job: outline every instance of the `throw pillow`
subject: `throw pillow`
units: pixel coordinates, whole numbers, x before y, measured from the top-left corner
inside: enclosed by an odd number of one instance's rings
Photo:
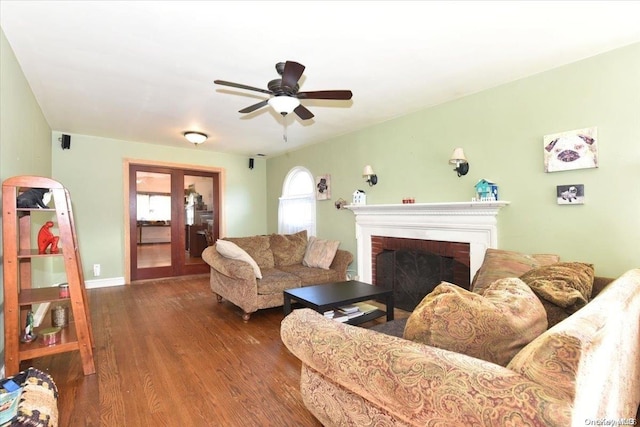
[[[223,240],[231,241],[247,252],[261,268],[273,268],[275,264],[274,261],[273,254],[270,247],[270,236],[266,235],[254,235],[256,236],[242,237],[227,237]]]
[[[554,325],[587,304],[591,296],[595,274],[593,265],[579,262],[561,262],[536,268],[529,271],[520,276],[521,280],[528,284],[540,299],[547,309],[549,317],[549,327]],[[551,319],[550,313],[554,313]]]
[[[254,271],[256,278],[262,279],[262,274],[260,268],[253,258],[245,251],[234,243],[229,241],[218,239],[215,246],[218,253],[219,253],[226,258],[242,261],[250,264]]]
[[[450,283],[443,282],[424,298],[408,318],[403,338],[440,348],[464,354],[504,366],[526,345],[547,329],[547,322],[545,310],[538,298],[524,282],[517,278],[507,278],[498,280],[486,288],[483,295],[472,292]]]
[[[473,279],[471,290],[478,293],[482,293],[482,290],[498,279],[513,277],[517,277],[534,268],[558,262],[560,256],[549,254],[542,254],[530,255],[519,252],[488,248],[485,253],[483,263]]]
[[[307,231],[304,230],[294,234],[272,234],[270,237],[270,244],[274,259],[275,266],[280,266],[301,265],[306,251],[307,243]]]
[[[303,261],[303,265],[310,267],[313,267],[325,269],[329,269],[337,251],[340,242],[336,240],[327,240],[319,239],[314,236],[311,236],[308,241]]]

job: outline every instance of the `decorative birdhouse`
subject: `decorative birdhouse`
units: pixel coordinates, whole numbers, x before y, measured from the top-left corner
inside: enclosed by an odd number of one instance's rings
[[[497,184],[485,179],[481,179],[475,186],[476,195],[478,201],[494,201],[498,200],[498,188]]]
[[[362,190],[356,190],[353,194],[353,204],[356,205],[366,205],[366,193]]]

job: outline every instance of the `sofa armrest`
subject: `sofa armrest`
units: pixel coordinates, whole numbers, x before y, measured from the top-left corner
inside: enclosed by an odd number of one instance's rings
[[[290,351],[302,361],[303,370],[310,369],[338,388],[361,398],[364,406],[377,408],[408,425],[484,425],[488,426],[523,425],[565,426],[571,423],[571,404],[551,388],[544,387],[504,367],[467,356],[330,320],[310,309],[299,309],[287,316],[281,323],[281,338]],[[307,404],[317,398],[326,401],[335,399],[332,393],[314,397],[314,391],[301,386],[304,400]],[[322,407],[314,407],[325,419],[335,421],[325,408],[340,408],[342,404],[336,401]]]
[[[338,249],[330,267],[331,270],[337,271],[342,279],[346,279],[346,275],[347,269],[349,265],[353,260],[353,255],[349,251],[343,250]]]
[[[615,280],[616,279],[612,278],[596,276],[594,279],[592,290],[591,299],[595,298],[605,287]]]
[[[216,246],[208,246],[202,253],[202,259],[214,270],[218,273],[230,278],[251,281],[255,282],[255,273],[251,265],[247,262],[226,258],[219,254],[215,247]]]

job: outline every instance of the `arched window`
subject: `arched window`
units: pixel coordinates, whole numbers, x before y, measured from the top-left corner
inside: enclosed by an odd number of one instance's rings
[[[316,215],[315,184],[313,176],[306,168],[300,167],[295,167],[290,170],[285,179],[283,185],[282,195],[279,200],[278,223],[278,232],[282,234],[292,234],[306,229],[309,236],[315,236],[316,232]]]

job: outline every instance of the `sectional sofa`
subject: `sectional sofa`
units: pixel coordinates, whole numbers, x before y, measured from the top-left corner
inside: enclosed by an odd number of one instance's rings
[[[284,344],[302,361],[301,392],[305,405],[324,426],[353,426],[368,425],[393,426],[559,426],[612,425],[633,425],[640,401],[640,269],[632,269],[614,280],[594,279],[588,302],[563,318],[522,347],[502,365],[466,354],[364,328],[347,325],[327,319],[310,309],[295,310],[282,321],[281,334]],[[477,332],[469,329],[463,313],[458,313],[459,321],[446,325],[453,335],[464,336]],[[450,307],[440,307],[437,315],[445,316]],[[501,334],[500,323],[493,326]]]

